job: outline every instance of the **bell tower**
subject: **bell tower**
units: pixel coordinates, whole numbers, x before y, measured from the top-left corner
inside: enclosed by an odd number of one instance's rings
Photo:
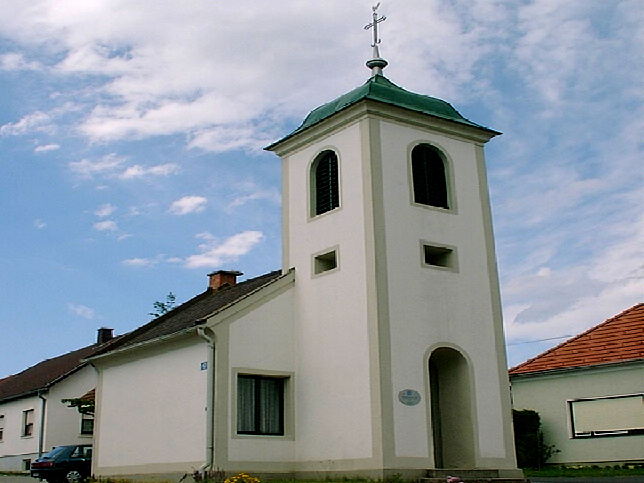
[[[294,300],[296,353],[297,448],[302,468],[346,474],[350,471],[370,472],[375,478],[397,473],[412,476],[427,468],[485,468],[499,470],[501,475],[517,476],[511,428],[511,414],[497,272],[483,146],[499,133],[463,118],[448,102],[407,91],[382,75],[387,62],[379,56],[377,26],[385,17],[379,17],[374,6],[372,23],[374,56],[367,64],[373,75],[362,85],[311,112],[296,130],[267,148],[282,158],[283,180],[283,270],[296,269]]]

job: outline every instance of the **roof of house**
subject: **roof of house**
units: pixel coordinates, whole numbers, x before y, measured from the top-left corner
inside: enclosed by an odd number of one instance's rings
[[[351,106],[362,100],[369,99],[415,111],[484,130],[496,135],[500,133],[475,123],[465,118],[449,103],[440,99],[411,92],[399,87],[382,75],[374,75],[364,84],[341,96],[311,111],[299,127],[283,138],[267,147],[269,149],[296,134],[320,122],[334,114]]]
[[[165,337],[180,333],[199,324],[203,319],[233,304],[278,279],[282,272],[278,270],[231,285],[226,285],[214,290],[209,288],[204,292],[131,332],[122,336],[119,341],[93,355],[99,355],[133,346]]]
[[[101,349],[109,345],[111,341],[105,344],[94,344],[39,363],[19,373],[0,380],[0,402],[30,396],[47,389],[56,383],[79,370],[87,364],[83,361]]]
[[[508,374],[515,375],[563,369],[576,368],[644,359],[644,303],[640,303],[571,339],[529,360],[510,369]]]

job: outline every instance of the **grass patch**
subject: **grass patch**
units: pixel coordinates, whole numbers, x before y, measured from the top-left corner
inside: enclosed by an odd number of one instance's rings
[[[597,466],[577,467],[566,467],[550,466],[540,470],[524,469],[524,473],[526,477],[606,477],[627,476],[644,475],[644,465],[639,464],[637,465],[621,465],[601,467]]]

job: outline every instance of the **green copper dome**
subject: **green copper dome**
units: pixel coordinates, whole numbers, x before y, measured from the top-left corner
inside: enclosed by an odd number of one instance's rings
[[[283,139],[286,139],[316,124],[338,112],[364,99],[369,99],[426,114],[485,130],[492,133],[496,132],[468,120],[462,116],[448,103],[439,99],[410,92],[394,84],[382,75],[374,75],[364,84],[332,101],[317,108],[310,113],[299,127]]]

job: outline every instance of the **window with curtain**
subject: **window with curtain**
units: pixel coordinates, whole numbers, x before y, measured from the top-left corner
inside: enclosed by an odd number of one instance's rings
[[[324,151],[318,158],[312,167],[312,191],[314,198],[312,201],[313,215],[319,215],[337,208],[339,204],[338,159],[336,153],[332,151]]]
[[[411,154],[412,163],[413,198],[415,203],[448,209],[449,207],[446,170],[444,161],[438,150],[431,146],[425,144],[421,144],[414,147]]]
[[[270,435],[284,435],[284,378],[250,375],[239,375],[237,391],[237,434]]]

